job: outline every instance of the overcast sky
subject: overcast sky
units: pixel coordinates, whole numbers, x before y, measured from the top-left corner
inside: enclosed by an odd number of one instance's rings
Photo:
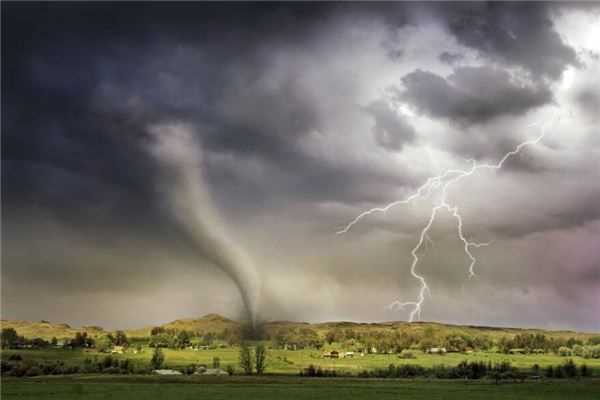
[[[598,4],[522,3],[271,4],[162,4],[2,3],[2,318],[56,321],[127,328],[216,312],[236,318],[243,308],[240,289],[256,293],[261,318],[301,320],[407,320],[410,310],[386,310],[390,302],[415,300],[420,283],[410,275],[411,251],[429,217],[435,195],[363,219],[344,235],[335,234],[362,211],[407,197],[430,177],[450,168],[469,168],[469,159],[493,164],[521,142],[541,135],[541,123],[548,128],[543,141],[508,160],[501,171],[482,171],[451,187],[447,199],[462,212],[465,236],[491,245],[471,250],[478,259],[474,278],[468,279],[469,260],[456,233],[456,220],[442,211],[433,225],[418,268],[432,289],[423,305],[421,319],[455,323],[600,330],[600,8]],[[187,137],[176,153],[157,152],[157,138]],[[222,252],[203,242],[207,236],[229,250]],[[247,269],[239,274],[233,265],[241,259]],[[173,212],[183,197],[191,201]],[[258,279],[249,290],[245,279]]]

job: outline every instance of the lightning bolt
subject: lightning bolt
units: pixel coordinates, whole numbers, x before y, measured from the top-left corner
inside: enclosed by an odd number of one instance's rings
[[[463,231],[463,220],[458,207],[449,203],[447,197],[448,189],[453,185],[481,170],[500,170],[508,159],[519,154],[525,147],[537,145],[546,136],[548,124],[535,123],[528,126],[530,128],[538,125],[542,125],[541,134],[535,138],[518,144],[515,148],[507,153],[495,164],[479,164],[473,159],[465,161],[472,163],[469,169],[449,169],[436,176],[428,178],[425,183],[405,199],[392,202],[382,207],[376,207],[362,212],[336,233],[340,235],[347,233],[360,221],[371,214],[384,213],[400,205],[408,204],[420,198],[429,197],[432,192],[440,187],[440,200],[432,206],[431,213],[426,224],[420,232],[419,239],[411,251],[412,259],[410,274],[420,283],[420,289],[416,300],[404,302],[397,300],[388,305],[387,309],[403,309],[407,307],[412,307],[409,317],[409,322],[413,322],[415,318],[420,318],[421,313],[426,293],[431,295],[429,287],[424,277],[417,272],[417,267],[420,260],[418,255],[419,251],[427,242],[431,242],[429,232],[440,211],[445,211],[449,213],[455,218],[458,238],[462,241],[465,255],[469,258],[468,275],[469,279],[476,275],[474,270],[477,260],[471,250],[487,246],[492,242],[478,242],[467,239]],[[560,115],[553,120],[560,121]]]

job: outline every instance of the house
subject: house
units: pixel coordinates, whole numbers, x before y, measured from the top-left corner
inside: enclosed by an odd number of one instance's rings
[[[124,353],[124,346],[116,346],[116,345],[112,347],[111,352],[111,353],[122,354]]]
[[[225,371],[219,368],[208,368],[201,374],[203,375],[222,376],[228,376],[229,374]]]
[[[179,371],[170,369],[158,369],[151,371],[155,374],[160,375],[181,375],[183,374]]]
[[[329,352],[324,352],[323,355],[324,358],[340,358],[340,354],[338,351],[334,350],[333,350]],[[343,356],[342,357],[343,359]]]
[[[427,353],[432,354],[445,354],[447,351],[445,347],[432,347],[434,348],[429,348],[427,351]]]

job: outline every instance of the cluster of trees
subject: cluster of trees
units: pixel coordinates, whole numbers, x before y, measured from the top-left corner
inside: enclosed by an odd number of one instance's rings
[[[129,339],[123,331],[116,331],[114,337],[111,333],[100,337],[96,339],[95,344],[96,351],[103,352],[110,350],[113,346],[122,346],[125,348],[129,347],[130,343]]]
[[[397,365],[391,364],[386,368],[378,368],[371,370],[366,370],[359,373],[360,377],[394,378],[406,378],[425,377],[443,379],[480,379],[485,378],[492,379],[498,382],[501,380],[524,380],[529,376],[536,378],[540,376],[540,367],[535,364],[529,373],[512,366],[508,361],[493,364],[490,362],[477,361],[471,362],[467,361],[463,361],[455,367],[447,367],[443,365],[434,366],[431,368],[427,368],[417,365]],[[545,369],[544,376],[552,378],[570,378],[591,376],[591,371],[585,364],[578,367],[572,360],[568,360],[560,366],[550,366]]]
[[[313,377],[337,377],[338,373],[335,369],[323,369],[319,366],[312,365],[311,363],[308,367],[300,371],[300,376]]]
[[[470,349],[488,349],[492,347],[493,341],[487,336],[483,335],[474,337],[466,334],[451,334],[440,337],[436,333],[432,327],[426,327],[422,333],[410,333],[403,331],[396,331],[382,330],[363,332],[357,332],[350,328],[334,328],[328,331],[325,336],[325,341],[330,344],[334,343],[339,343],[346,348],[351,348],[355,350],[369,352],[374,348],[379,352],[390,353],[400,353],[404,350],[418,350],[425,351],[433,347],[444,347],[449,351],[454,351],[458,352]]]
[[[127,345],[128,341],[125,333],[121,331],[117,331],[114,337],[110,334],[100,338],[97,340],[91,337],[85,332],[77,332],[74,338],[63,341],[63,347],[70,348],[94,348],[98,346],[102,349],[105,344],[109,346],[116,345]],[[55,336],[50,342],[40,338],[27,339],[23,336],[18,335],[14,328],[4,328],[1,332],[1,346],[5,349],[32,348],[44,348],[58,345],[58,341]]]
[[[129,374],[134,372],[134,365],[129,359],[119,360],[110,356],[106,356],[100,360],[87,358],[84,361],[82,365],[67,365],[62,361],[54,361],[34,362],[30,360],[23,360],[20,355],[11,355],[7,361],[2,361],[0,369],[2,376],[13,376],[17,377],[45,375],[62,375],[84,373],[101,373],[124,374]]]
[[[522,334],[518,334],[513,337],[503,337],[498,341],[498,345],[500,352],[509,353],[510,351],[519,350],[525,353],[541,353],[552,352],[557,353],[560,347],[569,346],[581,342],[574,338],[565,339],[563,338],[552,338],[540,333],[533,334],[531,333],[524,333]]]
[[[50,346],[52,344],[56,344],[56,339],[53,339],[54,343],[49,342],[41,338],[28,339],[23,336],[18,335],[14,328],[3,328],[0,335],[1,348],[6,349],[29,348],[42,348]]]
[[[178,330],[166,329],[162,327],[155,327],[151,329],[149,344],[150,347],[158,347],[180,349],[193,345],[215,347],[216,341],[229,343],[230,345],[240,343],[239,339],[240,331],[233,329],[226,329],[219,333],[211,332],[195,332],[184,330]]]
[[[485,377],[491,378],[497,381],[504,379],[524,379],[525,375],[520,372],[508,362],[504,362],[493,364],[490,362],[477,361],[471,362],[467,361],[463,361],[456,366],[450,367],[442,365],[434,366],[431,368],[426,368],[419,365],[412,365],[408,364],[395,366],[394,364],[390,364],[387,368],[379,368],[368,371],[362,371],[358,376],[365,377],[392,378],[405,378],[426,377],[442,379],[481,379]]]
[[[272,333],[270,337],[275,347],[300,348],[308,347],[320,349],[325,343],[329,344],[336,343],[345,348],[369,353],[373,349],[381,353],[400,353],[404,351],[426,350],[436,347],[443,347],[449,352],[463,352],[469,350],[487,351],[533,353],[545,353],[552,352],[567,356],[579,356],[589,358],[600,358],[600,336],[591,338],[586,345],[576,338],[569,338],[549,337],[541,333],[523,333],[512,336],[504,336],[499,339],[494,339],[488,335],[470,335],[463,333],[453,333],[441,336],[432,326],[427,326],[421,333],[411,333],[404,331],[377,330],[367,331],[356,331],[351,328],[335,327],[327,331],[322,339],[315,330],[308,327],[294,328],[281,328]]]
[[[87,332],[82,332],[84,333],[77,332],[74,338],[70,340],[65,342],[65,347],[78,348],[91,348],[95,347],[95,340],[87,335]]]
[[[313,348],[319,349],[323,347],[324,341],[315,330],[307,327],[303,327],[299,328],[281,328],[272,333],[269,337],[276,348],[282,348],[284,347],[296,349]]]
[[[566,378],[587,377],[592,375],[591,371],[584,363],[578,368],[572,359],[567,359],[562,365],[556,366],[548,366],[544,371],[544,376],[551,378]],[[534,370],[539,371],[539,367],[534,366]]]
[[[586,345],[575,344],[571,347],[561,346],[558,350],[558,355],[569,357],[573,356],[577,356],[585,358],[593,358],[595,359],[600,358],[600,344],[591,345],[593,344]]]
[[[156,327],[151,330],[151,334],[149,342],[149,347],[162,348],[160,347],[167,348],[181,349],[190,346],[193,335],[191,332],[183,330],[178,332],[174,331],[168,331],[161,327]]]
[[[266,347],[262,344],[256,344],[254,351],[246,342],[242,342],[240,346],[239,364],[242,370],[245,375],[252,375],[254,372],[258,375],[262,375],[266,369],[267,363],[267,352]]]

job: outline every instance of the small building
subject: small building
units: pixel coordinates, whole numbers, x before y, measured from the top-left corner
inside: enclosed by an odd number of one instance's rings
[[[151,371],[155,374],[160,375],[182,375],[182,372],[176,370],[168,369],[158,369]]]
[[[353,351],[347,351],[349,352],[345,352],[344,357],[347,358],[353,358],[355,354]]]
[[[427,351],[428,354],[443,354],[447,353],[447,351],[445,347],[431,347],[433,348],[429,348]]]
[[[124,346],[113,346],[111,350],[111,353],[122,354],[124,353]]]
[[[321,355],[325,358],[340,358],[340,354],[338,351],[334,350],[333,350],[329,352],[325,352]],[[343,359],[343,356],[342,357]]]
[[[219,368],[207,368],[202,374],[202,375],[221,376],[228,376],[229,374],[225,371]]]

